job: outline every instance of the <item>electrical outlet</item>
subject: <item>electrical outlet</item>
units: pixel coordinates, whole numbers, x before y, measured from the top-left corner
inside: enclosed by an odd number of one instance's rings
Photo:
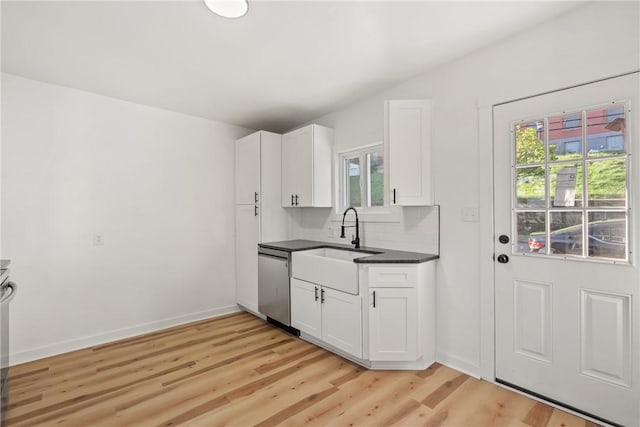
[[[99,233],[95,233],[93,238],[94,246],[100,246],[104,245],[104,238],[103,234]]]

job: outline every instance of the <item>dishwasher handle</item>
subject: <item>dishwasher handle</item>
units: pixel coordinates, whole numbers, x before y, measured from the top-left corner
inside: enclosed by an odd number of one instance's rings
[[[259,252],[258,251],[258,256],[268,257],[271,258],[288,262],[288,257],[284,257],[267,253]]]

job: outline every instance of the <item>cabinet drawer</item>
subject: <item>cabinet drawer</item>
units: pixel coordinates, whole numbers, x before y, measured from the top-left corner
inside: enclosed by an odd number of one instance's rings
[[[369,287],[415,287],[417,282],[417,268],[413,267],[398,267],[392,266],[388,267],[370,267],[369,272]]]

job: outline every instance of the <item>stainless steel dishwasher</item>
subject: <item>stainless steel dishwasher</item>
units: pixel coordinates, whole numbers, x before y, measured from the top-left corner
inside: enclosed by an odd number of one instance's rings
[[[290,252],[266,248],[258,247],[258,311],[267,317],[270,322],[296,333],[290,330]]]

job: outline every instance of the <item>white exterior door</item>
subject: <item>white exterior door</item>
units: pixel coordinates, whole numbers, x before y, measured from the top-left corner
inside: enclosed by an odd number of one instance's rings
[[[638,209],[640,205],[640,152],[638,111],[639,73],[510,103],[494,107],[494,170],[496,254],[495,275],[496,380],[540,395],[601,419],[628,426],[640,426],[640,326],[638,256],[640,233]]]

